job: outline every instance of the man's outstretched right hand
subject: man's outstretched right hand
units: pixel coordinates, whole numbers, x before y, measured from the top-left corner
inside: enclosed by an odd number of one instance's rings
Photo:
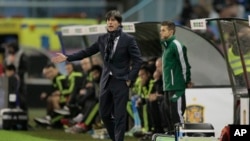
[[[60,63],[66,61],[67,58],[68,57],[61,53],[56,53],[56,56],[52,57],[51,60],[53,63]]]

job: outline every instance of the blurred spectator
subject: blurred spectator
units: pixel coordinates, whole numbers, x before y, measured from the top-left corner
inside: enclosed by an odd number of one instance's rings
[[[246,7],[242,5],[240,1],[242,0],[227,0],[226,3],[227,1],[227,5],[232,5],[236,10],[236,17],[239,18],[244,18],[245,17]]]
[[[19,47],[17,42],[15,41],[11,41],[13,42],[6,43],[6,54],[5,63],[8,65],[12,64],[17,65],[15,61],[16,61],[15,59],[16,55],[19,50]]]
[[[82,70],[85,75],[88,75],[89,71],[90,70],[92,66],[91,59],[89,58],[85,58],[80,61]]]
[[[9,102],[8,107],[13,108],[19,107],[19,94],[18,90],[19,90],[20,81],[18,75],[16,73],[16,69],[14,65],[12,64],[5,66],[5,73],[8,78],[8,88]]]
[[[164,120],[162,112],[165,112],[161,110],[163,95],[163,88],[162,71],[162,59],[161,57],[157,58],[157,59],[155,63],[156,69],[153,74],[154,82],[154,87],[152,93],[149,95],[150,111],[152,113],[151,115],[153,127],[154,130],[152,131],[155,133],[164,133],[164,127],[168,128],[167,127],[167,125]]]
[[[250,55],[250,48],[249,44],[250,40],[250,36],[249,31],[250,33],[250,29],[248,26],[244,26],[240,28],[238,34],[239,43],[240,47],[237,44],[235,37],[235,33],[233,33],[230,35],[231,41],[230,47],[228,49],[228,60],[231,68],[234,75],[235,80],[236,88],[243,88],[246,86],[246,82],[243,67],[243,63],[242,65],[240,54],[243,55],[244,59],[245,66],[249,76],[250,69],[249,64],[250,66],[250,62],[249,59],[247,59]],[[240,51],[241,49],[241,53]]]
[[[232,17],[243,18],[245,17],[245,13],[246,9],[245,11],[246,8],[241,4],[239,0],[214,0],[213,2],[213,6],[216,12],[219,13],[219,17],[222,18],[228,18]]]
[[[20,97],[20,100],[19,105],[20,103],[20,108],[26,111],[27,111],[26,96],[26,86],[24,80],[24,75],[27,70],[26,64],[26,59],[25,55],[23,55],[22,51],[19,47],[18,43],[16,41],[12,41],[8,43],[7,43],[5,47],[6,47],[5,64],[7,65],[11,65],[11,64],[15,66],[17,74],[18,74],[20,80],[20,84],[18,92]]]
[[[245,18],[246,12],[246,8],[247,4],[246,4],[245,0],[183,0],[183,9],[180,15],[180,17],[179,21],[181,25],[184,25],[189,27],[190,22],[189,24],[190,19],[209,18],[228,18],[232,17],[241,18]]]
[[[88,131],[90,128],[91,130],[91,125],[95,123],[96,120],[95,120],[98,116],[99,104],[98,99],[100,91],[99,84],[100,86],[100,80],[102,72],[102,67],[99,65],[93,65],[93,66],[90,71],[90,72],[92,75],[93,79],[90,83],[94,86],[92,87],[87,88],[87,92],[91,95],[93,95],[90,97],[89,95],[88,99],[89,97],[88,102],[86,98],[85,99],[85,100],[80,103],[82,108],[80,112],[77,116],[73,118],[68,120],[68,122],[66,119],[66,124],[69,125],[71,125],[68,123],[74,124],[74,125],[67,129],[65,129],[65,132],[74,133],[80,133]],[[79,95],[79,100],[81,100],[81,98]],[[65,125],[65,121],[61,121],[64,122]]]
[[[209,15],[209,11],[206,11],[208,10],[201,5],[197,5],[199,4],[193,6],[193,12],[191,17],[192,19],[207,18]]]
[[[180,15],[180,24],[183,25],[188,25],[189,21],[190,20],[192,16],[193,8],[191,4],[190,0],[183,0],[183,6],[184,4],[182,11]]]
[[[47,100],[47,108],[46,106],[47,115],[44,117],[36,117],[34,120],[36,123],[50,126],[51,124],[52,126],[51,120],[55,115],[54,110],[57,109],[61,109],[62,107],[62,105],[60,105],[60,90],[62,90],[63,83],[65,82],[66,76],[65,76],[61,74],[53,63],[50,63],[46,65],[43,70],[44,76],[52,81],[51,89],[49,93],[43,93],[39,96],[43,100]]]
[[[70,99],[72,96],[74,92],[79,91],[79,90],[82,84],[81,84],[84,78],[82,73],[77,71],[76,72],[75,65],[73,63],[69,62],[67,62],[65,68],[67,72],[66,80],[65,82],[63,91],[61,93],[60,103],[66,103],[64,104],[68,105],[72,104],[70,103]]]
[[[100,54],[96,54],[98,55],[95,55],[91,57],[92,63],[92,65],[98,65],[102,66],[103,65],[103,61],[101,57],[100,58]]]

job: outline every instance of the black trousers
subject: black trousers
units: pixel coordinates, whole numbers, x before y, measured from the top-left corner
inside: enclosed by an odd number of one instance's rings
[[[166,91],[165,93],[164,91],[164,96],[162,104],[162,112],[163,116],[166,126],[167,129],[169,133],[174,133],[175,124],[178,123],[184,123],[184,119],[183,117],[186,107],[186,100],[185,93],[180,97],[179,97],[177,101],[173,102],[172,100],[171,102],[171,98],[175,93],[175,91]]]
[[[124,141],[124,136],[126,129],[127,123],[127,116],[126,105],[128,100],[129,94],[129,88],[127,85],[125,80],[120,80],[110,76],[110,77],[105,88],[100,90],[100,96],[99,103],[100,101],[100,106],[99,113],[100,111],[100,116],[107,130],[112,141]]]
[[[164,129],[163,128],[161,114],[160,105],[161,103],[157,100],[155,101],[149,102],[150,113],[149,111],[151,118],[153,128],[154,126],[154,131],[152,132],[157,133],[164,133]]]

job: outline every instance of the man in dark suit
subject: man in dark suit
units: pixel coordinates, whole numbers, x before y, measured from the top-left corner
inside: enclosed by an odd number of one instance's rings
[[[82,59],[90,56],[100,52],[103,58],[104,62],[103,70],[101,78],[100,87],[100,107],[99,111],[102,119],[112,141],[124,141],[124,135],[126,128],[126,106],[128,99],[129,91],[129,87],[136,78],[139,70],[143,61],[142,60],[140,51],[134,38],[128,34],[122,31],[122,17],[119,11],[111,10],[106,15],[107,29],[108,33],[100,36],[95,43],[85,50],[80,51],[70,55],[65,55],[61,53],[57,53],[57,56],[52,58],[52,62],[58,63],[65,61],[73,61]]]

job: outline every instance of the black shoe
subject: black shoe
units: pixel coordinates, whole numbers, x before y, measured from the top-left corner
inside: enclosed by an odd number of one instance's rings
[[[151,141],[152,139],[152,135],[146,134],[144,136],[139,139],[139,141]]]
[[[133,133],[133,136],[137,138],[142,138],[145,134],[145,132],[141,131],[137,131]]]

